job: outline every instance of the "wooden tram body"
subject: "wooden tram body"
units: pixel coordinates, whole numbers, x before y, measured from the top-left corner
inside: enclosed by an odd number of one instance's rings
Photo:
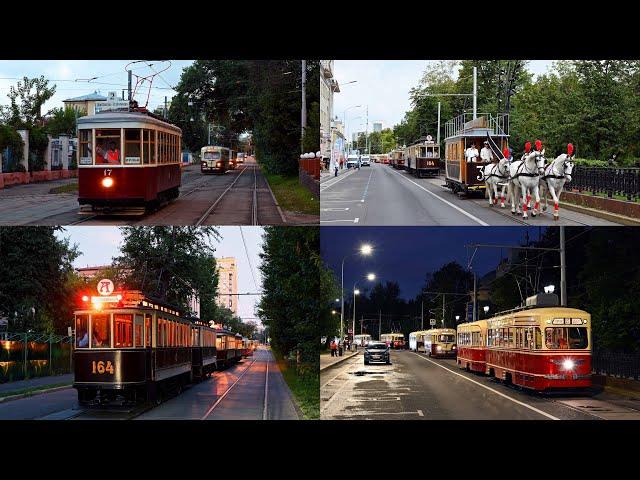
[[[171,391],[180,391],[182,386],[211,372],[216,368],[215,347],[212,343],[216,331],[187,317],[174,307],[147,297],[138,291],[123,291],[107,297],[93,297],[83,296],[83,307],[74,313],[75,332],[74,353],[74,387],[78,392],[79,403],[84,406],[111,404],[121,405],[160,400],[163,395]]]
[[[389,164],[395,169],[404,169],[405,165],[404,150],[400,148],[398,148],[391,151],[389,155]]]
[[[388,346],[393,349],[405,349],[405,341],[403,333],[387,333],[385,334],[381,334],[380,341],[387,343]]]
[[[446,137],[445,142],[445,179],[446,185],[454,193],[469,195],[476,193],[484,194],[486,187],[485,182],[477,179],[480,175],[480,168],[487,164],[478,157],[476,161],[468,162],[465,156],[465,152],[470,146],[475,145],[479,153],[485,141],[489,140],[493,146],[493,152],[494,158],[501,158],[503,149],[508,146],[508,135],[503,129],[505,116],[494,117],[488,113],[472,120],[466,121],[469,115],[465,114],[451,120],[445,124]]]
[[[462,324],[458,328],[458,364],[461,368],[481,372],[521,387],[537,391],[560,389],[585,389],[591,386],[591,315],[583,310],[557,306],[524,308],[509,312],[487,320]]]
[[[242,359],[242,336],[224,329],[218,329],[216,332],[216,341],[217,361],[219,368],[228,367],[236,363]]]
[[[178,197],[181,183],[181,129],[145,111],[102,112],[78,118],[78,148],[77,152],[78,174],[78,201],[81,206],[88,205],[94,210],[118,207],[139,207],[156,206],[161,203]]]
[[[456,329],[441,328],[439,329],[431,329],[422,333],[422,350],[418,349],[415,351],[423,351],[429,355],[429,356],[445,358],[450,357],[456,357],[457,353],[456,336]]]
[[[420,178],[427,176],[437,176],[440,171],[440,146],[433,140],[431,136],[427,136],[404,148],[404,157],[406,161],[406,168],[408,172]]]
[[[229,148],[218,146],[206,146],[201,148],[201,173],[205,174],[207,173],[224,174],[226,171],[235,169],[235,162],[233,158],[233,152]]]

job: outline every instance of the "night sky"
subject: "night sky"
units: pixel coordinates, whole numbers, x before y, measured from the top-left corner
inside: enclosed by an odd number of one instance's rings
[[[356,253],[345,260],[344,272],[345,290],[349,291],[356,280],[360,289],[369,289],[378,282],[397,281],[400,287],[400,296],[406,299],[411,299],[415,297],[424,283],[426,274],[437,270],[450,261],[456,261],[466,268],[474,249],[464,247],[471,243],[519,245],[523,243],[527,232],[531,240],[537,240],[544,233],[545,227],[379,227],[323,227],[321,229],[321,254],[325,264],[335,272],[339,284],[340,280],[342,258],[347,254]],[[481,276],[496,267],[500,259],[507,256],[507,249],[479,248],[473,260],[473,270]],[[362,243],[370,243],[375,248],[372,255],[365,257],[357,253]],[[377,278],[372,282],[367,281],[365,277],[370,272],[376,274]]]

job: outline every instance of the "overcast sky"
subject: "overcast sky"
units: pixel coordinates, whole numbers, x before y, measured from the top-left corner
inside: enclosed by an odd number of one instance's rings
[[[128,79],[125,68],[132,60],[40,60],[36,61],[22,60],[1,60],[0,65],[0,105],[9,105],[8,95],[10,86],[14,86],[24,77],[34,78],[42,75],[56,85],[56,93],[44,106],[42,110],[45,113],[55,107],[63,107],[62,100],[88,94],[97,91],[105,96],[111,91],[116,91],[120,97],[122,89],[127,89]],[[165,95],[170,99],[176,92],[170,89],[178,83],[183,68],[194,62],[190,60],[172,60],[169,69],[154,78],[149,99],[149,106],[151,110],[163,104]],[[150,61],[151,67],[139,63],[131,66],[133,73],[143,76],[147,76],[168,66],[170,62]],[[146,102],[148,81],[135,97],[141,106]],[[89,82],[87,80],[94,77],[100,77]],[[133,87],[137,80],[133,77]]]
[[[334,117],[337,115],[341,121],[346,110],[347,139],[351,140],[351,132],[365,131],[366,115],[366,106],[368,105],[369,132],[374,121],[383,121],[383,128],[391,128],[402,120],[406,111],[411,108],[409,94],[410,89],[417,85],[429,63],[435,62],[426,60],[390,60],[386,61],[368,60],[334,60],[334,77],[341,85],[341,92],[334,95]],[[531,60],[528,65],[529,71],[536,75],[544,73],[551,67],[553,60]],[[349,108],[360,104],[362,108]],[[356,83],[345,85],[355,79]]]
[[[262,283],[259,267],[261,260],[259,256],[262,250],[262,241],[263,229],[259,227],[241,227],[246,242],[248,253],[244,249],[240,228],[235,226],[225,227],[217,227],[222,238],[219,242],[214,242],[215,252],[215,257],[235,257],[238,269],[238,288],[240,293],[250,292],[255,293],[262,289]],[[120,254],[119,250],[122,240],[119,228],[106,226],[68,226],[61,232],[57,232],[58,237],[69,238],[72,244],[77,244],[81,254],[74,263],[75,267],[106,265],[111,264],[112,258]],[[238,296],[238,315],[245,320],[251,319],[260,324],[259,319],[255,316],[254,307],[259,301],[259,296]],[[249,257],[255,277],[255,284],[247,257]]]

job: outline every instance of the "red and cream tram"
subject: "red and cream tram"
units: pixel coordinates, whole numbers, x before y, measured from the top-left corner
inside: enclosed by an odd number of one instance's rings
[[[217,336],[216,340],[217,362],[219,368],[228,367],[236,363],[242,359],[242,336],[224,329],[219,329],[215,332]]]
[[[557,389],[583,389],[591,386],[591,321],[590,314],[582,310],[564,307],[533,307],[514,310],[484,321],[463,324],[458,327],[458,365],[469,370],[480,371],[509,383],[537,391]]]
[[[395,349],[405,349],[405,339],[403,333],[387,333],[385,334],[381,334],[380,339],[381,342],[385,342],[390,348]]]
[[[404,169],[405,165],[404,150],[400,148],[396,148],[390,152],[389,157],[389,163],[393,168],[398,169]]]
[[[131,111],[108,111],[78,118],[78,199],[80,206],[89,205],[93,210],[117,207],[138,207],[157,206],[162,202],[178,197],[181,183],[181,129],[142,109]]]
[[[98,295],[82,294],[82,307],[74,313],[75,334],[74,349],[74,386],[77,390],[79,403],[84,406],[111,404],[121,405],[151,401],[159,402],[164,395],[171,392],[179,392],[185,384],[210,372],[216,367],[214,338],[215,330],[183,315],[176,308],[132,290],[114,291],[113,284],[110,280],[104,279],[98,283]]]
[[[226,147],[214,146],[206,146],[201,148],[201,173],[209,173],[224,174],[227,170],[231,170],[235,169],[235,162],[232,158],[232,151]]]
[[[455,193],[469,195],[477,192],[484,194],[486,187],[484,180],[479,180],[480,170],[487,162],[483,161],[480,155],[485,141],[489,141],[494,160],[502,157],[501,153],[508,145],[508,135],[502,128],[506,128],[505,115],[494,117],[488,113],[473,119],[466,113],[449,121],[445,125],[445,185]],[[474,146],[477,152],[471,156]]]
[[[433,139],[430,135],[429,135],[408,146],[404,150],[404,157],[406,160],[406,168],[408,172],[420,178],[427,176],[437,176],[440,171],[440,147]]]

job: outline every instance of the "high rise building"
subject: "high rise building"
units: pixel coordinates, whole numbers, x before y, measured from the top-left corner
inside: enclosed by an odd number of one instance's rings
[[[237,268],[236,259],[233,257],[224,257],[216,259],[216,261],[218,268],[218,287],[217,304],[222,307],[228,308],[235,314],[237,314],[237,302],[238,296],[234,294],[238,294],[237,285]]]
[[[381,121],[376,121],[378,122],[373,122],[373,132],[381,132],[383,128],[383,122]]]

